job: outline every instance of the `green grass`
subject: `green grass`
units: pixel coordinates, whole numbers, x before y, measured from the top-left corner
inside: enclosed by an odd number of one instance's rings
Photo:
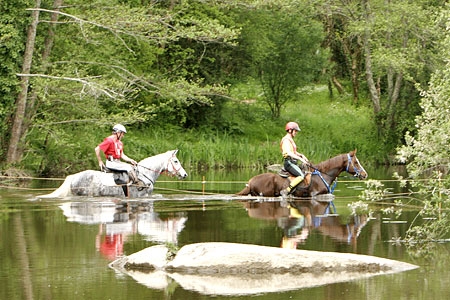
[[[279,119],[272,119],[268,108],[251,84],[247,86],[243,85],[233,97],[243,100],[254,100],[249,103],[241,101],[228,101],[220,117],[229,125],[224,128],[220,126],[190,130],[180,128],[175,125],[137,129],[130,126],[124,140],[126,154],[137,160],[173,149],[180,149],[178,156],[185,167],[202,169],[213,168],[263,168],[269,165],[282,163],[279,142],[285,134],[284,127],[288,121],[298,122],[302,130],[296,137],[296,143],[299,151],[305,154],[312,162],[316,163],[357,148],[359,157],[366,162],[373,161],[377,151],[376,129],[371,119],[372,113],[369,107],[355,107],[349,98],[329,99],[326,88],[320,87],[300,91],[297,100],[289,103],[283,108]],[[31,138],[35,150],[29,151],[22,162],[23,167],[39,175],[65,175],[91,168],[98,169],[94,149],[112,130],[106,125],[103,129],[86,125],[81,129],[77,127],[60,127],[49,138],[44,147],[47,136],[37,133]]]
[[[303,153],[313,162],[319,162],[342,153],[358,148],[359,156],[365,160],[373,158],[373,151],[376,147],[375,128],[371,119],[371,109],[367,107],[356,107],[351,104],[351,99],[343,99],[330,100],[326,89],[318,88],[309,93],[306,93],[296,101],[288,104],[283,110],[281,118],[276,120],[271,119],[268,109],[259,97],[254,97],[257,101],[251,104],[230,102],[226,108],[224,115],[233,125],[232,130],[224,131],[218,128],[206,131],[193,131],[152,129],[147,141],[148,147],[141,146],[140,139],[135,139],[132,146],[128,145],[128,149],[141,152],[146,148],[146,154],[140,152],[138,157],[149,154],[154,154],[171,149],[180,149],[179,156],[184,165],[201,168],[262,168],[268,165],[280,163],[281,159],[279,142],[285,133],[284,128],[285,122],[294,121],[298,122],[302,130],[296,137],[296,142],[299,151]],[[143,133],[137,132],[133,135],[141,137]]]

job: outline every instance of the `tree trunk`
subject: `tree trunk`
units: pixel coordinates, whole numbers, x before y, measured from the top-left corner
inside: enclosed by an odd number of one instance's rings
[[[27,103],[29,78],[28,76],[21,76],[20,86],[21,90],[16,101],[16,107],[8,149],[6,160],[7,164],[13,164],[21,160],[23,150],[20,144],[23,137],[22,129],[23,125]],[[32,13],[32,21],[28,29],[27,35],[27,39],[22,69],[22,74],[29,74],[31,67],[36,35],[36,31],[39,19],[39,11],[35,9]],[[41,0],[36,0],[36,8],[40,8]]]
[[[54,34],[54,29],[59,16],[57,12],[62,5],[64,0],[54,0],[53,7],[55,12],[51,14],[50,26],[44,43],[44,48],[42,53],[41,62],[41,73],[45,73],[48,68],[48,61],[53,45],[55,33]],[[36,104],[37,102],[37,91],[33,90],[28,102],[26,109],[25,121],[22,127],[21,135],[24,136],[28,130],[32,121],[33,117],[36,112],[38,108]]]
[[[368,43],[368,37],[365,43],[365,57],[366,71],[365,69],[366,75],[366,81],[368,85],[370,96],[373,104],[374,114],[377,115],[381,110],[380,100],[376,85],[373,77],[372,66],[371,55],[370,46],[366,44]]]
[[[359,38],[355,36],[356,41],[352,40],[353,39],[349,37],[342,40],[343,51],[346,56],[350,59],[351,66],[349,71],[351,75],[353,102],[355,104],[357,104],[359,100],[359,77],[360,71],[361,49],[359,44]]]
[[[390,99],[390,102],[388,112],[388,124],[389,128],[394,128],[395,126],[395,121],[396,107],[400,96],[400,92],[403,81],[403,75],[402,73],[398,73],[396,77],[395,83],[392,91],[392,95]]]
[[[365,66],[366,80],[368,87],[371,99],[373,104],[374,114],[376,117],[380,113],[381,109],[380,100],[379,94],[373,77],[372,66],[371,52],[370,45],[370,37],[371,35],[369,29],[367,29],[363,36],[363,40],[365,59]],[[369,24],[371,23],[370,18],[370,14],[371,14],[369,5],[368,0],[363,0],[363,5],[365,12],[366,23]]]
[[[333,76],[332,79],[331,78],[333,84],[337,90],[339,94],[343,95],[345,91],[343,87],[336,77],[337,76]]]
[[[359,99],[359,88],[360,60],[360,50],[359,46],[356,46],[351,56],[352,58],[351,75],[352,81],[353,101],[354,104],[357,104]]]

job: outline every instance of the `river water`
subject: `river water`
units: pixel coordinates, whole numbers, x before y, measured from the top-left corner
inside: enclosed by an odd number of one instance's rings
[[[344,176],[339,179],[332,204],[325,198],[313,205],[310,201],[292,201],[288,207],[277,199],[236,200],[232,194],[242,189],[246,180],[259,172],[252,169],[230,173],[225,171],[201,173],[190,172],[189,178],[182,182],[163,176],[157,181],[154,195],[150,199],[90,198],[75,198],[60,200],[39,200],[38,196],[49,192],[62,182],[38,180],[15,183],[3,181],[0,190],[0,299],[7,299],[259,299],[449,299],[450,295],[450,247],[448,243],[436,244],[427,257],[420,256],[403,245],[390,242],[393,237],[402,237],[417,213],[414,209],[405,210],[399,218],[392,214],[382,214],[380,210],[384,206],[375,206],[372,218],[351,216],[347,204],[359,200],[358,196],[365,188],[365,183]],[[347,281],[338,279],[333,283],[307,283],[297,288],[286,283],[273,290],[271,286],[277,278],[261,286],[256,283],[223,281],[221,287],[203,282],[179,282],[165,276],[132,277],[110,268],[109,264],[118,257],[128,255],[153,245],[166,244],[180,246],[199,242],[229,242],[322,251],[344,252],[371,255],[415,264],[420,268],[400,273],[368,277]],[[368,171],[371,179],[387,180],[394,170],[376,169]],[[403,190],[393,181],[385,180],[385,184],[393,195],[402,195]]]

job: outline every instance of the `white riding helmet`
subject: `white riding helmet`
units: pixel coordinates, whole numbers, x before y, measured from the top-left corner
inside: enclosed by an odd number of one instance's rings
[[[113,128],[113,132],[118,133],[116,132],[120,132],[127,133],[127,132],[124,126],[120,124],[116,124]]]

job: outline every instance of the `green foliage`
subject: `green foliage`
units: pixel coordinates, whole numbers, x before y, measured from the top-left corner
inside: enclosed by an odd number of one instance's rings
[[[426,251],[427,244],[431,241],[438,241],[449,236],[450,220],[448,213],[450,206],[450,177],[448,171],[450,167],[450,157],[449,142],[450,122],[448,118],[448,112],[450,93],[450,84],[449,57],[450,37],[448,26],[450,12],[448,8],[442,11],[441,20],[447,24],[446,36],[441,45],[440,55],[443,63],[441,68],[435,71],[432,77],[427,90],[422,90],[422,98],[420,103],[423,113],[415,119],[417,133],[414,137],[408,132],[405,137],[406,145],[399,148],[397,158],[401,163],[406,163],[410,178],[413,180],[413,185],[421,195],[422,208],[417,219],[425,218],[430,221],[423,223],[413,224],[407,234],[406,241],[419,247],[419,251]]]
[[[201,49],[206,49],[208,44],[232,45],[237,31],[220,23],[216,18],[218,11],[214,14],[189,13],[195,1],[185,1],[168,9],[150,2],[139,6],[121,4],[114,1],[100,1],[87,5],[75,0],[61,8],[58,21],[53,29],[55,33],[49,59],[44,62],[40,60],[40,53],[48,34],[48,22],[39,23],[35,49],[35,56],[30,84],[37,100],[27,107],[30,117],[23,131],[25,145],[33,145],[41,141],[26,141],[36,135],[52,138],[65,136],[59,128],[62,124],[86,124],[87,128],[120,122],[126,124],[153,123],[174,123],[194,127],[202,124],[191,124],[214,111],[214,115],[219,115],[223,100],[220,96],[226,93],[220,82],[213,80],[206,82],[202,76],[186,76],[198,73],[197,69],[205,69],[198,61]],[[16,96],[13,84],[17,84],[16,74],[21,70],[14,66],[19,65],[21,49],[16,48],[3,53],[13,64],[4,64],[11,69],[1,77],[5,94],[0,110],[3,132],[7,132],[8,119]],[[4,45],[23,47],[25,36],[20,37],[12,29],[1,26],[5,33],[2,37]],[[190,54],[191,48],[178,46],[187,40],[195,51],[190,61],[177,59]],[[177,49],[178,58],[167,64],[161,63],[173,49]],[[48,20],[51,13],[42,10],[40,20]],[[17,6],[20,11],[17,15],[28,21],[22,6]],[[176,71],[180,65],[191,65],[183,72]],[[26,32],[25,21],[17,32]],[[213,118],[207,121],[214,124],[219,118]],[[215,11],[203,4],[203,10]],[[215,62],[213,58],[204,61]],[[1,139],[7,139],[6,133]],[[27,134],[28,129],[34,134]]]
[[[30,1],[16,1],[2,0],[0,7],[0,59],[1,57],[0,69],[0,156],[4,158],[9,138],[9,123],[13,111],[15,99],[19,91],[19,81],[16,74],[21,72],[21,68],[22,56],[25,45],[26,31],[22,29],[27,25],[28,15],[30,14],[24,10],[30,6]]]
[[[366,186],[367,188],[361,193],[360,198],[366,201],[382,201],[385,196],[388,190],[384,189],[384,186],[380,181],[376,180],[367,180],[366,182]]]
[[[360,157],[369,158],[379,151],[379,143],[371,120],[372,114],[367,106],[353,107],[345,94],[336,101],[330,100],[326,89],[300,88],[319,79],[326,53],[319,44],[322,40],[322,28],[307,4],[301,1],[247,1],[245,6],[239,1],[127,1],[105,0],[90,2],[71,0],[65,4],[53,29],[55,35],[49,59],[43,62],[41,53],[48,35],[50,13],[41,11],[30,88],[36,95],[36,102],[27,108],[29,129],[22,132],[25,151],[22,164],[38,174],[64,174],[96,166],[92,150],[110,130],[114,123],[123,123],[132,130],[125,140],[128,154],[138,159],[174,148],[184,148],[187,160],[195,167],[259,167],[279,162],[279,141],[283,135],[284,124],[291,120],[299,122],[302,128],[298,143],[300,150],[315,162],[357,148]],[[1,55],[8,72],[1,75],[3,97],[0,107],[3,135],[7,135],[8,120],[16,95],[17,79],[29,13],[23,7],[29,7],[25,1],[18,3],[18,11],[9,0],[2,15]],[[267,107],[267,102],[276,99],[287,100],[282,106]],[[4,20],[13,20],[16,25],[7,27]],[[259,72],[263,81],[258,83],[255,70]],[[274,111],[281,118],[273,120]]]
[[[378,128],[378,138],[381,142],[379,151],[388,154],[379,161],[393,164],[393,160],[390,155],[398,145],[402,143],[405,132],[414,130],[413,118],[420,113],[419,104],[420,98],[419,93],[415,87],[417,83],[424,85],[428,82],[431,73],[440,63],[437,49],[438,41],[442,40],[443,26],[439,23],[435,23],[436,16],[446,1],[410,1],[406,0],[392,1],[377,0],[367,1],[325,1],[313,1],[318,17],[323,21],[327,35],[323,44],[330,49],[332,63],[326,66],[333,83],[351,82],[351,86],[341,85],[346,90],[338,89],[340,93],[352,91],[355,103],[367,103],[374,107],[374,121]]]
[[[305,6],[298,6],[294,10],[288,5],[274,8],[273,6],[263,8],[245,13],[245,26],[242,31],[241,42],[251,59],[255,70],[254,76],[260,80],[264,92],[263,99],[269,107],[274,118],[280,117],[281,109],[287,102],[293,100],[298,88],[310,83],[317,78],[322,70],[326,56],[326,51],[320,48],[323,37],[321,24],[313,19],[311,14]]]
[[[312,162],[319,162],[341,153],[358,148],[358,156],[366,166],[377,154],[371,150],[371,140],[365,132],[371,126],[369,109],[356,108],[347,101],[331,102],[326,95],[326,88],[312,89],[305,101],[289,104],[281,119],[273,120],[263,104],[231,101],[224,106],[221,116],[223,125],[219,127],[201,127],[193,129],[186,129],[175,123],[168,123],[160,125],[126,124],[128,132],[124,138],[125,154],[137,160],[173,149],[180,149],[178,156],[186,169],[227,168],[249,168],[262,169],[270,165],[281,163],[279,143],[284,133],[284,126],[287,121],[294,120],[300,124],[302,130],[295,140],[299,148]],[[111,132],[114,122],[101,124],[95,123],[73,123],[67,122],[39,128],[30,132],[28,149],[22,162],[23,166],[37,174],[48,176],[62,176],[86,169],[98,169],[93,149]],[[248,96],[257,89],[248,88]]]

